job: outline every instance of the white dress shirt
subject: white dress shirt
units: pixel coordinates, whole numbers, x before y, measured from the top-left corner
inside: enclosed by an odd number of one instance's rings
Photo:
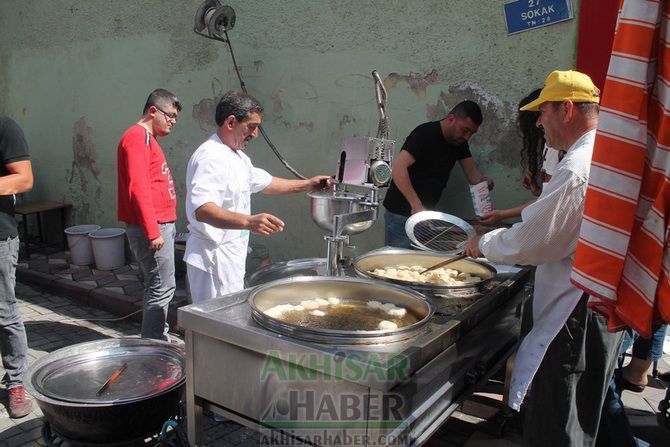
[[[525,208],[521,214],[522,221],[507,229],[498,229],[483,235],[479,243],[480,250],[489,261],[506,264],[535,265],[536,269],[533,302],[533,328],[520,344],[515,361],[509,398],[509,405],[518,411],[529,386],[538,369],[549,345],[564,325],[580,298],[583,292],[572,285],[570,279],[573,258],[578,238],[595,135],[594,130],[584,134],[572,145],[558,165],[550,181],[544,185],[543,191],[536,201]]]
[[[195,211],[201,206],[209,202],[230,211],[249,215],[251,211],[250,202],[251,193],[259,192],[270,184],[272,177],[269,173],[253,166],[249,157],[240,150],[234,150],[222,143],[217,134],[214,134],[194,152],[188,163],[186,183],[187,188],[186,207],[186,215],[189,222],[188,228],[190,233],[186,246],[184,261],[188,264],[215,276],[220,282],[220,290],[222,294],[232,293],[243,289],[249,234],[249,230],[221,229],[199,221],[195,217]],[[197,297],[193,296],[194,302],[202,301]]]
[[[546,145],[545,145],[543,153],[542,169],[546,174],[550,176],[554,175],[557,166],[559,162],[559,151],[556,150]]]

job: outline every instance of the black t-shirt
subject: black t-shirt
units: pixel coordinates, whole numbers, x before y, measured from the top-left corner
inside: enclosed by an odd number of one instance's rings
[[[443,190],[446,186],[451,171],[456,161],[471,157],[468,143],[456,146],[445,141],[439,121],[423,123],[415,128],[407,138],[401,150],[407,150],[416,160],[408,169],[409,174],[412,185],[423,205],[427,209],[434,209],[441,196]],[[411,213],[411,206],[392,180],[383,204],[388,211],[409,217]]]
[[[0,177],[7,176],[9,172],[6,167],[7,164],[30,159],[28,148],[23,132],[16,122],[5,116],[0,115]],[[9,237],[15,237],[18,235],[16,222],[13,216],[14,212],[14,195],[0,195],[0,239],[6,240]]]

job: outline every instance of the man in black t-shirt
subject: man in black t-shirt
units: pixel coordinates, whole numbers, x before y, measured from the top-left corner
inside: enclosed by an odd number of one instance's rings
[[[393,179],[384,201],[385,213],[385,245],[410,249],[410,241],[404,230],[405,223],[408,217],[423,210],[433,210],[438,202],[445,187],[454,164],[458,161],[469,183],[475,184],[489,180],[489,189],[493,187],[493,182],[483,176],[472,157],[467,142],[477,131],[483,120],[479,106],[474,101],[463,101],[455,106],[442,121],[424,123],[415,128],[407,138],[400,152],[393,161],[392,170]]]
[[[14,294],[16,265],[18,260],[19,244],[17,225],[13,217],[14,207],[14,194],[29,191],[33,184],[33,177],[27,142],[20,127],[10,118],[0,115],[0,286],[0,348],[3,366],[6,372],[2,380],[8,390],[9,400],[8,410],[11,418],[20,418],[30,413],[32,405],[22,384],[23,376],[27,368],[27,342],[25,330]]]

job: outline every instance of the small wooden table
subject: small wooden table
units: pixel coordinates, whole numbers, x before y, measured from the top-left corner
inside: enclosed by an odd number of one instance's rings
[[[66,212],[72,205],[67,203],[49,200],[36,200],[18,203],[15,207],[15,216],[22,216],[18,224],[20,237],[25,243],[25,252],[28,259],[30,258],[30,251],[29,247],[31,240],[37,239],[41,244],[45,243],[42,229],[41,214],[50,211],[59,210],[62,230],[66,229]],[[37,223],[37,236],[30,236],[28,233],[28,217],[35,214]],[[67,240],[64,231],[62,237],[63,248],[67,249]]]

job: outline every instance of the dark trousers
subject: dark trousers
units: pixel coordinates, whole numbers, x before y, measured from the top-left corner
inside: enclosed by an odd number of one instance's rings
[[[601,426],[599,430],[596,446],[601,447],[637,447],[638,445],[635,439],[625,411],[625,408],[621,400],[621,395],[622,389],[618,387],[614,378],[610,382],[604,403],[601,421]]]
[[[638,444],[634,437],[626,414],[624,405],[621,399],[622,388],[620,380],[620,371],[619,369],[610,382],[603,409],[600,429],[598,436],[597,446],[608,447],[636,447]],[[633,346],[633,357],[644,360],[656,361],[661,358],[667,324],[654,324],[652,328],[652,339],[646,339],[642,337],[630,329],[624,331],[623,341],[619,353],[618,363],[623,365],[624,355],[629,348]]]
[[[524,427],[524,436],[527,446],[555,446],[559,447],[576,446],[592,446],[595,442],[605,395],[615,366],[622,333],[608,333],[605,318],[587,308],[588,295],[584,294],[570,316],[562,329],[551,343],[533,380],[527,405]]]

